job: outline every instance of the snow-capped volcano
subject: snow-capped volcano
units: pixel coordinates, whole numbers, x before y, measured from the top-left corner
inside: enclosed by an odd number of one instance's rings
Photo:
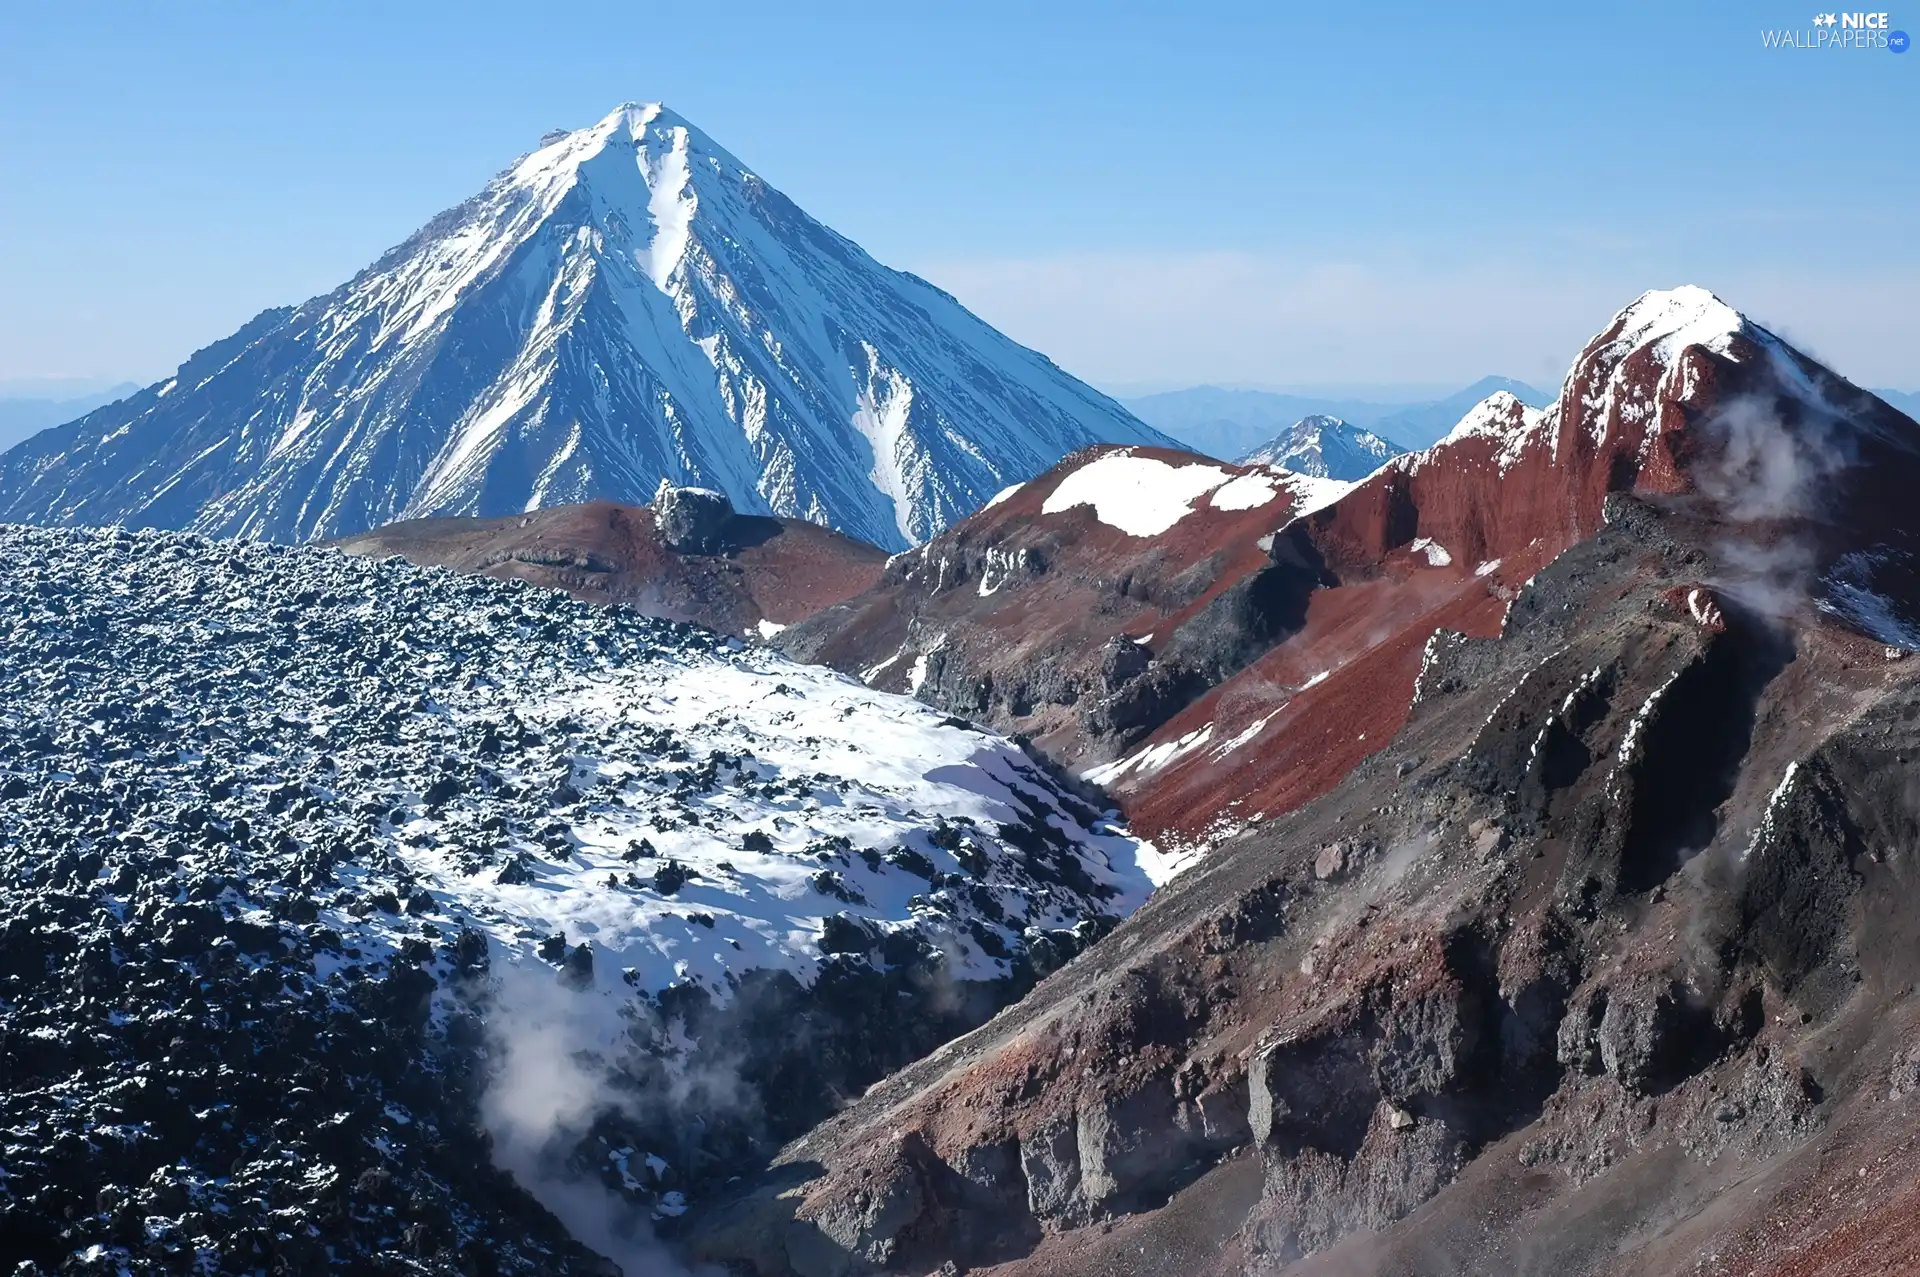
[[[1286,430],[1242,459],[1242,464],[1275,466],[1317,478],[1351,481],[1363,479],[1392,457],[1404,453],[1405,449],[1380,436],[1334,416],[1317,414],[1304,417]]]
[[[294,308],[271,310],[188,360],[173,378],[22,445],[0,458],[0,518],[41,523],[152,526],[289,541],[354,533],[398,519],[436,514],[498,515],[597,497],[644,502],[663,477],[723,490],[743,512],[806,518],[894,549],[925,539],[1075,448],[1094,442],[1165,442],[1117,404],[991,328],[927,281],[883,267],[850,241],[821,225],[685,120],[657,104],[622,106],[589,128],[556,135],[334,292]]]

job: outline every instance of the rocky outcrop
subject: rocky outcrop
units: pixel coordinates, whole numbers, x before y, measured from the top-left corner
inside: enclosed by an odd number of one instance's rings
[[[651,505],[657,535],[667,548],[683,554],[714,554],[723,552],[733,543],[730,535],[736,514],[731,503],[724,494],[708,489],[677,486],[662,478]]]

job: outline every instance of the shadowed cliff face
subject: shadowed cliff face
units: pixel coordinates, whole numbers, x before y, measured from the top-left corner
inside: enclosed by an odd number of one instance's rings
[[[1920,1182],[1894,1167],[1920,1136],[1915,1112],[1920,848],[1920,673],[1912,663],[1911,518],[1894,492],[1920,480],[1920,429],[1699,293],[1642,298],[1596,338],[1545,413],[1492,402],[1433,451],[1397,461],[1329,506],[1288,523],[1238,581],[1282,567],[1311,587],[1271,611],[1263,645],[1134,742],[1104,773],[1139,825],[1172,832],[1204,826],[1210,848],[1111,935],[985,1026],[897,1074],[787,1148],[768,1176],[688,1225],[687,1253],[765,1275],[969,1270],[1008,1274],[1898,1271],[1917,1246],[1911,1228],[1866,1229],[1920,1196]],[[935,701],[967,679],[917,683]],[[891,575],[854,610],[906,586]],[[947,639],[948,667],[974,651]]]

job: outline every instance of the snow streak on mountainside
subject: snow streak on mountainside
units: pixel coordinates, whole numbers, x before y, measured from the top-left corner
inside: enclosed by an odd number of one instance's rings
[[[1347,481],[1362,480],[1387,460],[1406,451],[1385,438],[1333,416],[1311,414],[1242,459],[1242,464],[1275,466],[1308,476]]]
[[[1001,335],[923,279],[887,269],[805,213],[684,120],[658,105],[626,105],[591,127],[553,138],[330,295],[266,314],[192,357],[170,380],[25,443],[0,459],[0,518],[52,524],[128,524],[289,541],[349,534],[403,518],[440,514],[498,515],[595,498],[645,502],[662,477],[724,490],[741,511],[807,518],[895,550],[925,539],[1082,444],[1165,442],[1116,403]]]

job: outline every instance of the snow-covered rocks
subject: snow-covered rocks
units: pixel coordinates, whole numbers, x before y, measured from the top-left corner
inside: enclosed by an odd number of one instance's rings
[[[1161,536],[1194,512],[1203,497],[1213,509],[1234,513],[1267,505],[1284,491],[1295,491],[1295,477],[1281,472],[1243,472],[1197,461],[1179,462],[1123,450],[1107,452],[1067,472],[1043,501],[1041,514],[1061,514],[1082,506],[1091,507],[1097,520],[1139,539]]]
[[[447,1206],[421,1238],[453,1248],[477,1238],[533,1270],[564,1270],[497,1201],[476,1212],[474,1193],[509,1194],[471,1144],[482,1098],[499,1148],[543,1149],[557,1136],[627,1206],[671,1217],[687,1193],[869,1081],[981,1019],[1145,897],[1137,847],[1012,744],[919,704],[703,631],[580,604],[546,591],[382,560],[177,535],[0,528],[0,933],[5,937],[0,1039],[6,1058],[0,1210],[56,1220],[16,1249],[48,1263],[93,1244],[116,1263],[120,1206],[75,1194],[125,1182],[129,1201],[155,1167],[179,1165],[190,1210],[145,1206],[129,1227],[165,1213],[174,1254],[230,1245],[232,1230],[266,1226],[283,1189],[250,1190],[236,1166],[261,1162],[313,1213],[375,1172]],[[506,1061],[566,1062],[593,1087],[590,1101],[533,1126],[476,1053]],[[174,1123],[113,1098],[141,1076],[196,1118]],[[406,1212],[369,1221],[354,1245],[400,1245]],[[509,1165],[537,1192],[548,1187],[537,1156]]]

